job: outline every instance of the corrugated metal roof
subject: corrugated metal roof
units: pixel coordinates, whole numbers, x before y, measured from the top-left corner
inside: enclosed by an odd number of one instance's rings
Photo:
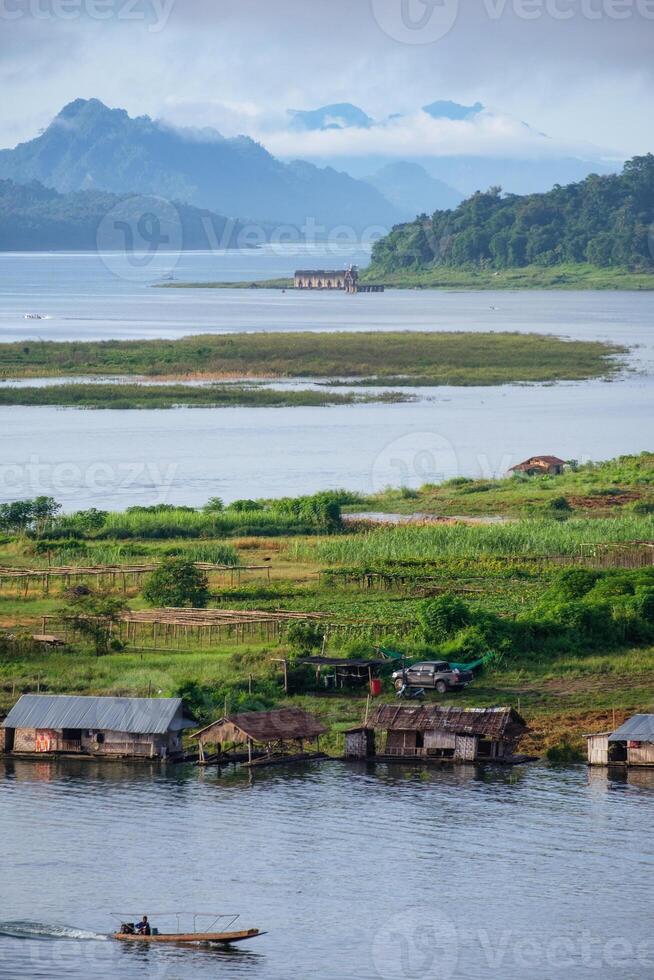
[[[312,715],[298,708],[285,708],[277,710],[241,713],[218,720],[196,734],[192,737],[205,736],[211,731],[212,735],[220,736],[220,730],[223,725],[232,725],[254,741],[266,742],[281,739],[313,738],[326,732],[326,727]]]
[[[527,726],[523,718],[513,709],[509,707],[479,708],[466,708],[444,707],[436,705],[399,705],[390,704],[377,707],[369,719],[368,726],[388,730],[445,731],[454,733],[497,737],[517,735],[527,730]]]
[[[654,741],[654,714],[636,714],[629,719],[613,733],[609,737],[609,741],[624,741],[628,740],[639,741]]]
[[[25,694],[19,699],[2,724],[6,728],[79,729],[100,730],[147,734],[160,734],[194,726],[184,716],[182,698],[137,698],[35,694]]]

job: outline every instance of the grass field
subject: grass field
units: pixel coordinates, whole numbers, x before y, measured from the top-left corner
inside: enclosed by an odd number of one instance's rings
[[[313,536],[299,536],[298,518],[286,511],[287,529],[277,526],[275,537],[253,536],[246,522],[271,520],[262,511],[235,513],[227,546],[221,521],[232,520],[226,512],[204,514],[181,510],[108,515],[105,532],[115,531],[114,539],[49,542],[47,556],[32,537],[7,534],[0,542],[0,565],[42,568],[47,558],[52,564],[149,561],[173,554],[209,561],[220,555],[233,563],[270,566],[270,578],[255,571],[238,582],[216,573],[210,580],[211,604],[224,608],[320,612],[342,628],[331,635],[325,652],[342,656],[369,656],[380,641],[417,659],[437,656],[467,661],[476,649],[493,650],[495,659],[463,694],[447,696],[443,703],[476,706],[511,704],[523,713],[532,729],[524,748],[539,753],[565,740],[580,748],[582,733],[610,728],[629,713],[653,710],[654,658],[650,627],[654,604],[654,569],[587,572],[579,565],[568,586],[565,571],[554,560],[533,561],[534,555],[579,557],[581,544],[654,540],[654,515],[615,511],[612,516],[580,516],[565,520],[523,518],[502,526],[436,525],[388,527],[354,533],[329,533],[316,527]],[[226,698],[232,706],[284,704],[280,670],[274,659],[294,654],[287,639],[249,638],[239,644],[232,640],[205,647],[192,635],[183,641],[184,649],[141,650],[133,641],[124,651],[97,658],[82,640],[65,650],[43,651],[26,640],[0,641],[0,711],[6,710],[23,691],[169,696],[193,684],[213,698],[216,713]],[[58,613],[66,602],[65,583],[52,583],[49,597],[4,578],[0,592],[0,628],[19,638],[42,630],[41,617]],[[652,456],[644,454],[586,467],[560,478],[562,485],[625,492],[632,486],[650,492]],[[322,716],[332,728],[326,747],[339,752],[344,727],[362,719],[366,692],[325,693],[301,682],[291,700]],[[428,641],[421,632],[425,603],[444,594],[465,605],[463,620],[443,641]],[[131,584],[124,599],[132,609],[145,606],[140,586]],[[387,583],[366,584],[360,573],[376,569],[389,574]],[[203,541],[188,539],[188,528],[204,521]],[[383,699],[395,699],[387,679]],[[529,482],[515,487],[530,498]],[[354,573],[350,581],[339,578],[338,570]],[[310,509],[314,498],[305,498],[302,507]]]
[[[554,476],[513,476],[497,479],[454,478],[439,484],[427,484],[417,489],[405,488],[391,488],[368,498],[364,505],[371,511],[405,514],[422,513],[443,515],[470,515],[537,516],[553,509],[551,504],[564,498],[570,513],[600,516],[616,516],[651,509],[654,513],[654,453],[644,452],[637,456],[623,457],[605,462],[568,466],[562,474]],[[351,506],[350,510],[361,510],[360,506]]]
[[[558,380],[580,380],[614,375],[622,366],[623,347],[597,342],[574,341],[536,334],[431,332],[331,333],[267,333],[197,336],[174,340],[75,342],[27,342],[0,344],[0,378],[91,375],[130,375],[177,378],[337,378],[397,382],[407,385],[491,385],[515,382],[550,382]],[[44,388],[43,398],[61,397]],[[84,397],[98,397],[85,386]],[[21,397],[13,391],[4,397]]]

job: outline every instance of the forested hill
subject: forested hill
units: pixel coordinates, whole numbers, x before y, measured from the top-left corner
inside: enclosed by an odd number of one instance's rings
[[[117,195],[99,191],[83,191],[61,194],[35,181],[28,184],[18,184],[10,180],[0,180],[0,251],[15,250],[73,250],[129,248],[131,243],[135,249],[152,247],[175,250],[236,246],[241,225],[220,215],[198,208],[134,194]]]
[[[550,192],[523,196],[503,195],[499,187],[476,193],[453,210],[438,211],[431,216],[421,215],[413,222],[397,226],[374,246],[369,276],[441,269],[503,270],[528,266],[548,267],[575,264],[589,264],[596,267],[654,271],[654,154],[628,160],[620,174],[603,176],[592,175],[580,182],[564,186],[555,186]]]

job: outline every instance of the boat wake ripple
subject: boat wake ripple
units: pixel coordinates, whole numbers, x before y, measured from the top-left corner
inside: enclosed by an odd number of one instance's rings
[[[15,921],[0,921],[0,936],[7,936],[15,938],[52,940],[108,940],[108,935],[63,925],[43,923],[23,920]]]

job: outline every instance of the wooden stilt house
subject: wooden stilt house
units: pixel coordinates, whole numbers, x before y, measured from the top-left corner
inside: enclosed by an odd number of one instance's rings
[[[327,731],[326,727],[313,716],[297,707],[267,711],[242,713],[221,718],[193,735],[199,746],[200,763],[240,761],[255,765],[314,758],[320,754],[320,736]],[[243,757],[243,750],[248,754]]]

